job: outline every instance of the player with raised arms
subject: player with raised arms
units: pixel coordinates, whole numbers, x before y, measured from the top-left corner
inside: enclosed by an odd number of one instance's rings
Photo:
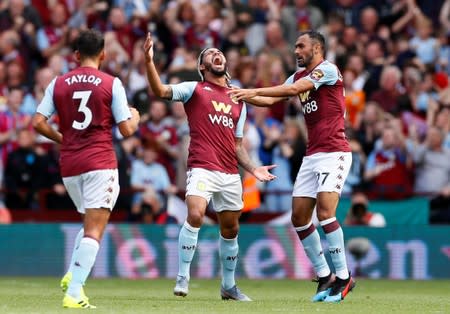
[[[276,177],[269,172],[275,165],[255,167],[242,144],[243,130],[246,114],[246,106],[244,102],[233,99],[227,93],[230,89],[228,85],[227,63],[225,57],[221,51],[215,48],[206,48],[198,56],[198,69],[202,82],[185,82],[169,85],[162,84],[153,61],[154,54],[152,37],[149,32],[144,45],[147,75],[149,83],[154,93],[159,97],[176,101],[182,101],[188,118],[191,138],[189,148],[186,199],[188,211],[187,219],[180,230],[178,243],[179,267],[174,294],[178,296],[187,296],[190,277],[190,267],[197,245],[198,234],[209,202],[211,201],[216,212],[220,228],[219,251],[222,268],[221,298],[242,301],[252,301],[238,289],[235,282],[235,272],[238,255],[238,242],[239,218],[243,207],[242,196],[242,185],[238,170],[238,163],[260,181],[270,181]]]

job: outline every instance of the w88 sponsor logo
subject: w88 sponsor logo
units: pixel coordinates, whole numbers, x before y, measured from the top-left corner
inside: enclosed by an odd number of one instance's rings
[[[318,110],[317,102],[314,100],[305,104],[302,104],[302,110],[304,115],[309,113],[314,112]]]
[[[224,125],[222,126],[227,127],[228,127],[232,129],[234,127],[234,123],[232,118],[224,115],[216,115],[218,114],[213,115],[209,114],[209,118],[212,124]]]

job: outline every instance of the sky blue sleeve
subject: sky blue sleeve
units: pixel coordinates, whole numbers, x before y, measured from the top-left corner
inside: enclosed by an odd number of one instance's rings
[[[284,83],[284,85],[286,85],[293,84],[294,82],[294,77],[295,73],[293,74],[289,77],[288,77]]]
[[[327,61],[325,61],[318,66],[308,75],[303,78],[306,79],[313,83],[316,90],[323,85],[334,85],[341,77],[340,73],[337,66]]]
[[[130,118],[131,118],[131,114],[130,110],[128,106],[128,101],[126,95],[126,93],[121,81],[116,77],[113,82],[112,95],[112,113],[117,124]]]
[[[177,84],[172,84],[168,85],[172,88],[173,95],[172,100],[175,101],[180,101],[184,103],[185,103],[191,98],[196,86],[198,82],[194,81],[190,81],[188,82],[184,82]]]
[[[53,100],[54,86],[55,86],[56,78],[54,78],[47,87],[43,98],[35,111],[47,117],[48,118],[50,118],[53,113],[55,112],[55,108]]]
[[[235,137],[240,138],[242,138],[244,135],[244,126],[247,114],[246,104],[244,102],[238,122],[236,126]]]

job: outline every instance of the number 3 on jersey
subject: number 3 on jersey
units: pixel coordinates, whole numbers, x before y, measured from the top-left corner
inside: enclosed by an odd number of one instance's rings
[[[85,129],[89,126],[92,121],[92,112],[87,106],[88,101],[92,91],[75,91],[72,98],[75,99],[80,99],[80,106],[79,104],[78,112],[82,112],[84,115],[84,120],[80,122],[75,120],[72,124],[73,129],[81,130]]]

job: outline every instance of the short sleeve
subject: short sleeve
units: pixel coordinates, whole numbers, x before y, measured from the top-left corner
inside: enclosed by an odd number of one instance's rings
[[[47,87],[43,98],[35,111],[47,117],[48,118],[52,117],[51,116],[55,111],[55,106],[53,100],[54,88],[56,80],[56,78],[54,78]]]
[[[173,94],[172,99],[174,101],[182,101],[180,102],[186,103],[192,96],[196,86],[199,83],[195,81],[191,81],[189,82],[185,82],[177,84],[171,84],[169,85],[172,89]]]
[[[113,82],[112,95],[112,113],[117,124],[130,118],[131,118],[131,113],[129,108],[125,90],[119,78],[115,78]]]
[[[313,70],[312,70],[310,74],[303,78],[306,79],[313,83],[316,90],[323,85],[335,85],[338,80],[342,80],[342,77],[336,65],[333,64],[327,61],[325,61],[319,65]]]

